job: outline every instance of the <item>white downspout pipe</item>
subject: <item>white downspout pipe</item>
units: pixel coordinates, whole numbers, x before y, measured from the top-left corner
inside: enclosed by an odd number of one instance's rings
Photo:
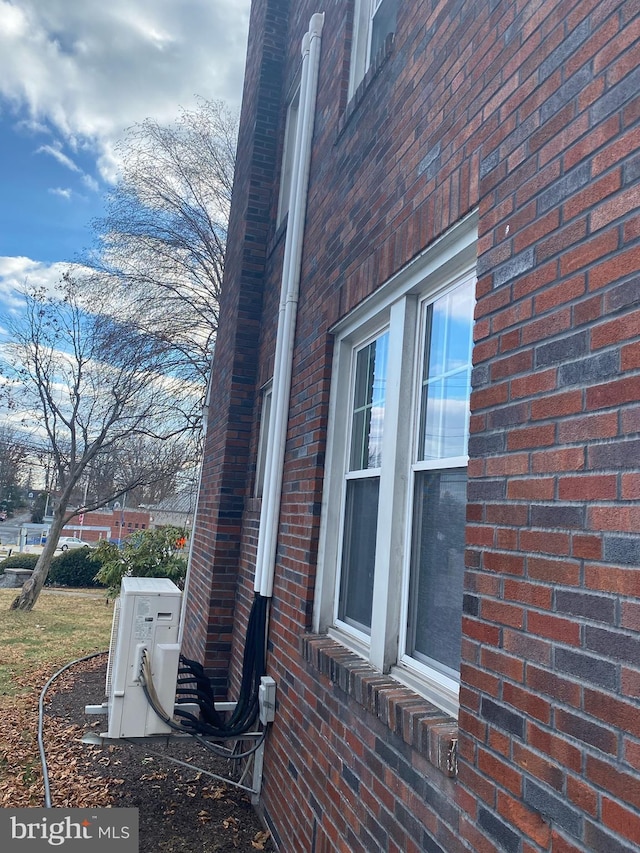
[[[302,43],[302,70],[298,126],[296,133],[283,266],[274,369],[272,406],[268,434],[265,474],[259,529],[254,590],[264,597],[272,597],[276,554],[291,384],[292,366],[307,199],[311,149],[316,102],[322,29],[324,20],[324,13],[315,13]]]

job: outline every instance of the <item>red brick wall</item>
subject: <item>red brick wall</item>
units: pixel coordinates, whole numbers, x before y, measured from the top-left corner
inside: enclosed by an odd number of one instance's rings
[[[110,510],[96,511],[84,513],[82,526],[76,516],[71,523],[64,528],[63,535],[75,535],[86,541],[93,542],[102,539],[118,539],[123,538],[137,530],[148,529],[151,525],[151,515],[147,510],[125,509],[123,510]],[[105,530],[90,530],[91,527],[109,528],[109,533]]]
[[[217,338],[214,365],[215,379],[209,409],[209,424],[205,444],[204,465],[189,579],[190,606],[187,613],[184,653],[207,665],[217,687],[227,690],[240,551],[240,541],[247,477],[253,460],[249,457],[256,394],[257,344],[259,340],[267,237],[270,230],[274,172],[278,142],[276,131],[281,99],[283,46],[286,33],[286,3],[277,0],[254,5],[248,51],[249,59],[238,148],[242,155],[237,169],[226,262],[226,278],[235,284],[225,288],[220,308],[223,321]]]
[[[486,0],[400,2],[395,42],[351,103],[346,103],[352,3],[327,2],[309,196],[268,666],[278,685],[278,709],[266,752],[262,807],[282,851],[387,851],[557,853],[594,850],[629,853],[640,845],[640,590],[638,530],[640,393],[639,228],[640,8],[622,0]],[[314,593],[332,352],[330,326],[476,206],[479,210],[478,297],[473,383],[458,778],[446,775],[453,721],[387,677],[377,674],[335,643],[309,637]],[[258,421],[257,390],[271,376],[283,238],[275,232],[276,183],[284,117],[283,97],[298,71],[300,41],[316,5],[295,3],[286,29],[287,2],[256,0],[253,11],[239,169],[220,334],[214,369],[215,411],[208,438],[187,628],[188,648],[224,682],[230,661],[236,675],[251,592],[259,502],[251,497]],[[269,71],[259,34],[264,22],[284,76],[265,93]]]
[[[634,4],[590,2],[532,9],[529,57],[518,54],[518,83],[501,109],[500,125],[483,146],[480,168],[480,247],[469,496],[468,559],[460,749],[460,782],[474,797],[469,813],[492,839],[509,849],[578,850],[630,850],[640,843],[638,776],[640,625],[626,616],[635,608],[640,557],[632,494],[624,487],[638,468],[639,361],[640,293],[638,278],[638,117],[638,9]]]

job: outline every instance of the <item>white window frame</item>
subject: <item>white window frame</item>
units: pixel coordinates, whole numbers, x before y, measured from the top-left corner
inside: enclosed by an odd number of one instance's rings
[[[326,633],[360,655],[382,672],[389,673],[456,717],[458,704],[458,683],[405,654],[408,591],[414,470],[425,463],[414,463],[413,441],[418,416],[416,391],[421,348],[419,323],[423,302],[431,301],[466,280],[475,278],[477,243],[477,213],[471,213],[332,328],[335,338],[327,449],[313,623],[315,632]],[[337,619],[344,518],[345,476],[350,434],[350,399],[355,352],[388,327],[390,337],[378,515],[371,633],[370,637]],[[439,459],[431,467],[444,467]],[[395,460],[394,464],[384,464],[387,459]],[[456,461],[466,465],[466,457]]]
[[[279,227],[289,211],[294,157],[296,148],[295,143],[299,120],[299,114],[301,87],[300,79],[298,80],[288,101],[280,176],[279,196],[276,223]]]
[[[382,4],[383,0],[355,0],[351,59],[350,66],[350,74],[348,94],[350,98],[362,80],[372,61],[371,48],[373,32],[373,21]]]
[[[381,468],[369,468],[350,471],[348,461],[351,449],[352,427],[352,416],[353,410],[351,406],[344,414],[351,420],[346,427],[344,469],[341,498],[341,516],[344,521],[347,493],[347,485],[349,481],[375,477],[381,478]],[[349,399],[353,397],[356,363],[358,353],[383,335],[388,331],[388,325],[384,323],[371,334],[370,334],[357,345],[352,348],[350,353],[351,363],[349,371]],[[361,630],[354,625],[340,619],[339,612],[340,606],[339,595],[336,588],[333,621],[361,647],[367,647],[369,643],[369,633]],[[344,542],[345,524],[342,523],[339,530],[338,552],[341,556],[344,551]],[[383,442],[382,455],[385,451],[383,435]],[[339,586],[340,580],[339,575],[336,582]]]
[[[257,455],[256,462],[256,470],[254,488],[254,497],[262,499],[263,493],[266,465],[269,427],[271,415],[271,405],[273,397],[273,380],[271,379],[261,388],[261,403],[260,424]]]
[[[412,523],[406,524],[404,549],[406,568],[402,580],[401,612],[403,616],[399,625],[398,663],[389,670],[401,680],[413,686],[419,682],[428,685],[428,692],[437,704],[457,713],[457,698],[459,687],[459,676],[446,674],[444,666],[432,667],[407,652],[408,638],[408,619],[411,579],[410,563],[415,520],[411,518]],[[463,273],[452,280],[450,284],[434,293],[430,292],[421,299],[418,313],[419,339],[415,348],[416,361],[413,382],[412,419],[412,449],[409,470],[407,497],[409,512],[413,514],[413,504],[417,475],[427,471],[466,471],[468,464],[468,455],[432,458],[418,461],[417,443],[420,435],[420,385],[421,367],[426,345],[426,311],[437,299],[464,283],[475,282],[475,270]]]

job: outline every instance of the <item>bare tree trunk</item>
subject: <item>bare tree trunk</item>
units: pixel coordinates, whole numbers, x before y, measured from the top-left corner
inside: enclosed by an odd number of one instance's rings
[[[58,506],[54,512],[53,522],[48,534],[44,548],[38,560],[31,576],[24,584],[20,593],[12,603],[10,609],[15,610],[32,611],[47,578],[51,562],[56,550],[61,532],[65,524],[64,508]]]

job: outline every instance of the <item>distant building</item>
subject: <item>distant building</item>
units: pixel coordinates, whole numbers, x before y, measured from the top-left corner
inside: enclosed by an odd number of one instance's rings
[[[150,523],[152,527],[171,526],[182,528],[190,532],[192,527],[197,495],[196,491],[187,491],[166,498],[160,503],[146,507],[150,514]]]
[[[118,541],[136,531],[148,529],[151,525],[151,513],[145,509],[103,509],[85,513],[80,517],[76,517],[63,528],[63,535],[74,535],[88,542],[94,542],[104,539]]]

